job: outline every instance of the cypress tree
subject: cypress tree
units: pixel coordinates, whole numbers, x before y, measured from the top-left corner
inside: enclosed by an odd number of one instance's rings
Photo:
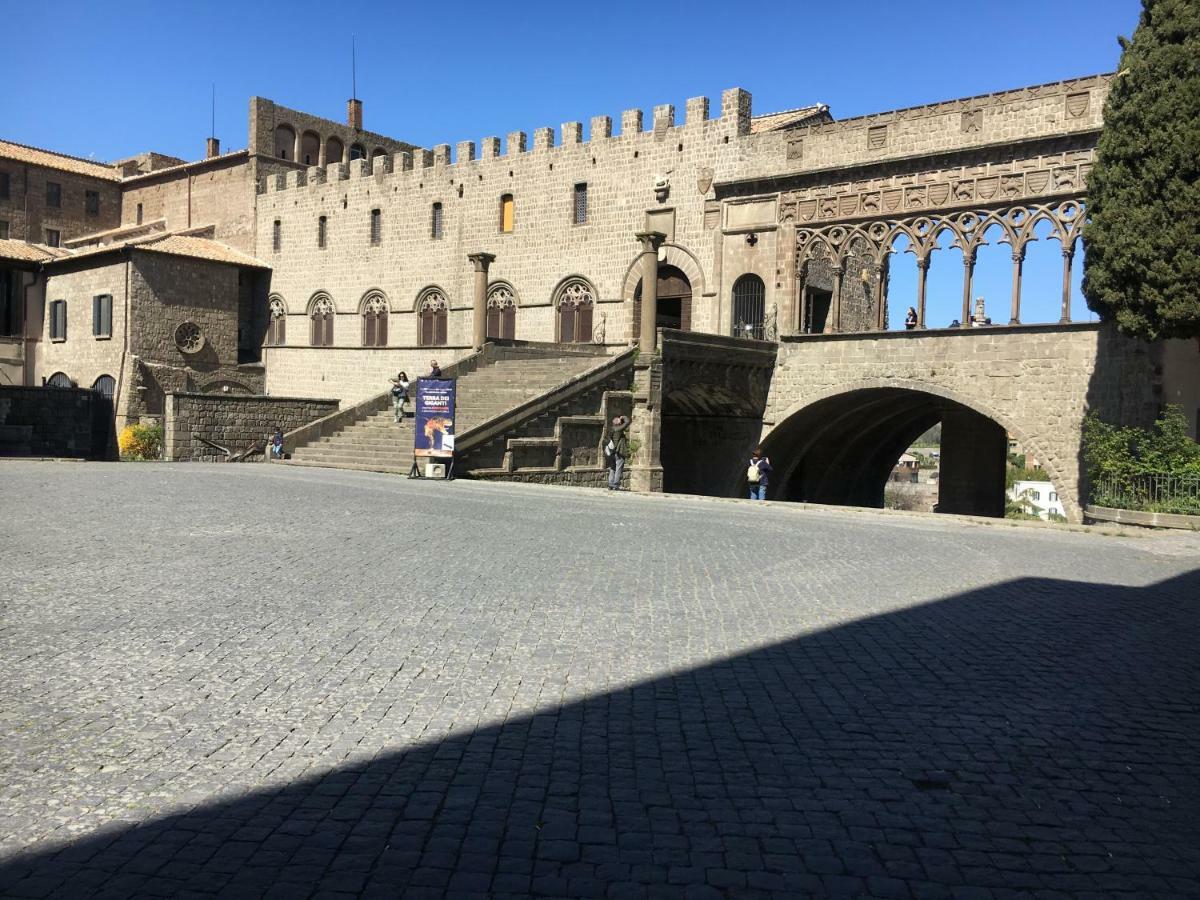
[[[1200,115],[1200,2],[1196,0],[1143,0],[1143,12],[1132,40],[1119,38],[1123,53],[1104,108],[1105,125],[1098,142],[1095,166],[1088,180],[1088,220],[1083,233],[1086,251],[1083,291],[1090,307],[1125,333],[1148,339],[1200,336]]]

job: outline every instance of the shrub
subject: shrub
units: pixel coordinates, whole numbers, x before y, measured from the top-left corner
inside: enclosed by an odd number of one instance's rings
[[[122,429],[118,437],[118,445],[121,458],[127,460],[139,461],[160,459],[162,454],[163,434],[163,426],[151,425],[131,424]]]
[[[1188,435],[1188,424],[1178,407],[1169,406],[1150,430],[1133,427],[1113,426],[1090,413],[1084,420],[1083,437],[1084,460],[1091,485],[1091,501],[1097,505],[1145,511],[1200,514],[1200,446]]]

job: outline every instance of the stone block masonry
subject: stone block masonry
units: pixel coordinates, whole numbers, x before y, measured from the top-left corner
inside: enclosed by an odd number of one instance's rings
[[[336,399],[217,395],[186,393],[171,393],[166,396],[164,455],[168,461],[191,461],[221,458],[221,453],[198,439],[202,437],[235,453],[246,449],[270,436],[278,426],[285,433],[336,411],[339,405]]]

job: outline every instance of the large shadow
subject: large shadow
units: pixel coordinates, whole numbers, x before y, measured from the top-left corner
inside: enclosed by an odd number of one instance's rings
[[[7,896],[327,895],[633,897],[868,895],[887,897],[993,896],[990,892],[1200,895],[1200,615],[1200,571],[1142,589],[1043,579],[1018,580],[823,631],[538,714],[172,817],[84,838],[69,848],[10,861],[0,868],[0,892]]]

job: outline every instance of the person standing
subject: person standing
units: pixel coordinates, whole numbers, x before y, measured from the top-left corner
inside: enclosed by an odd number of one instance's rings
[[[401,423],[406,415],[406,408],[409,398],[409,391],[410,383],[405,372],[400,370],[396,378],[390,380],[392,384],[391,393],[394,405],[395,423]]]
[[[762,447],[756,447],[750,459],[747,474],[747,480],[749,488],[749,500],[765,500],[767,489],[772,468],[769,458],[763,455]]]
[[[442,371],[436,360],[431,360],[430,364],[431,368],[428,377],[433,378],[442,378]]]
[[[912,330],[916,328],[918,323],[918,316],[914,307],[910,306],[907,311],[905,319],[905,328],[908,330]]]
[[[608,470],[608,488],[611,492],[620,489],[625,463],[629,455],[629,441],[627,431],[629,419],[623,416],[615,416],[612,421],[610,432],[604,446],[606,466]]]

